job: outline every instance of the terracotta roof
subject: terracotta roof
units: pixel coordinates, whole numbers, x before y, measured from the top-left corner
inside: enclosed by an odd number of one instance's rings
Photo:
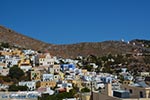
[[[66,88],[59,88],[58,91],[61,92],[66,92]]]

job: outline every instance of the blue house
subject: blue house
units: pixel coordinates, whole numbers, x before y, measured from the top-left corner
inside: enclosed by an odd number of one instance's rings
[[[61,66],[61,70],[64,71],[74,70],[76,67],[74,64],[62,64]]]
[[[108,83],[112,83],[112,77],[101,77],[101,79],[105,84]]]

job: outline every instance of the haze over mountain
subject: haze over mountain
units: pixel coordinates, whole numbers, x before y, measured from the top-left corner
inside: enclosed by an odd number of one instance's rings
[[[0,26],[0,42],[5,42],[10,44],[11,45],[23,48],[38,50],[50,52],[52,55],[64,57],[75,57],[81,55],[81,56],[94,55],[100,56],[108,54],[124,54],[129,52],[133,52],[135,49],[150,50],[147,48],[142,46],[141,41],[133,40],[132,39],[131,43],[127,43],[122,41],[113,41],[95,42],[96,43],[91,42],[87,42],[74,44],[60,45],[51,44],[43,42],[39,40],[34,39],[30,37],[23,35],[12,30],[4,27],[2,26]],[[133,45],[133,41],[134,42],[140,45]],[[150,44],[147,44],[149,48],[149,46]]]

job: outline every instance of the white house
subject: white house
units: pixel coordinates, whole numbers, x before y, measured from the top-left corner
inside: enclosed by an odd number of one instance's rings
[[[30,91],[32,91],[36,89],[36,82],[32,81],[25,81],[23,82],[19,82],[19,86],[27,86]]]
[[[18,63],[21,59],[18,57],[9,57],[11,58],[7,58],[5,62],[7,67],[11,67],[15,65],[18,65]]]
[[[93,68],[97,68],[99,66],[94,63],[90,63],[90,64]]]
[[[23,50],[23,53],[26,55],[35,54],[37,52],[35,51],[30,49],[28,50]]]
[[[150,72],[141,72],[140,75],[143,76],[150,76]]]
[[[43,74],[43,81],[50,81],[54,80],[54,75],[52,74]]]
[[[97,89],[106,87],[105,86],[103,82],[102,82],[96,82],[95,87]]]
[[[74,72],[66,71],[65,78],[67,80],[74,80],[74,79],[76,75]]]
[[[0,84],[0,90],[4,89],[4,90],[9,88],[9,86],[4,84]]]
[[[0,61],[2,64],[5,60],[5,56],[0,56]]]
[[[122,73],[126,73],[127,69],[128,68],[121,68]]]
[[[7,76],[9,73],[9,68],[5,69],[0,69],[0,74],[3,76]]]
[[[26,72],[32,69],[32,66],[27,64],[26,66],[26,64],[22,64],[21,66],[20,64],[20,69],[21,69],[25,72]]]
[[[76,60],[68,59],[64,59],[62,60],[66,63],[72,64],[76,64],[80,61]]]
[[[47,66],[54,65],[54,58],[48,53],[44,53],[46,54],[40,54],[39,57],[39,65],[42,66]]]
[[[92,81],[91,76],[87,76],[83,75],[82,77],[83,81],[91,81],[91,79]]]
[[[124,73],[120,73],[124,78],[126,80],[133,80],[134,77],[128,72]]]

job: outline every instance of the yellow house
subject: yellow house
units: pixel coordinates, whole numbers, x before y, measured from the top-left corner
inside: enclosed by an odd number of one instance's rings
[[[54,81],[40,81],[38,82],[37,82],[36,86],[39,87],[50,87],[54,88],[56,86],[56,82]]]
[[[126,98],[122,98],[113,96],[112,87],[110,83],[108,84],[106,84],[106,85],[104,89],[104,90],[99,93],[100,92],[93,92],[93,96],[92,94],[93,99],[91,100],[150,100],[150,89],[149,87],[145,87],[145,84],[144,87],[137,85],[139,84],[134,84],[126,85],[128,84],[124,84],[120,87],[124,90],[126,90],[130,92],[130,97]],[[84,99],[82,100],[87,100],[85,99]]]
[[[139,86],[135,84],[128,85],[124,84],[120,87],[122,87],[124,89],[129,91],[130,93],[130,97],[133,98],[146,98],[150,99],[150,87],[143,84],[143,87],[142,85],[140,86]]]
[[[40,81],[41,79],[41,72],[39,71],[31,71],[30,78],[31,80]]]
[[[18,66],[20,67],[22,65],[31,65],[30,60],[28,59],[23,59],[19,62]]]
[[[82,69],[81,73],[82,72],[85,76],[86,75],[88,71],[86,70],[88,69]]]
[[[20,56],[22,53],[22,51],[17,49],[11,49],[13,50],[10,50],[6,51],[8,50],[2,51],[1,50],[1,55],[11,55],[9,56],[14,55]]]
[[[25,59],[25,55],[26,54],[22,53],[18,56],[22,59]]]
[[[0,51],[1,55],[5,55],[12,56],[12,52],[2,51]]]
[[[81,80],[75,80],[77,81],[73,81],[75,82],[74,85],[76,85],[79,89],[80,90],[84,87],[82,85],[83,81]]]
[[[7,67],[5,63],[0,63],[0,68],[4,69],[2,68]]]
[[[72,83],[75,87],[76,86],[80,88],[84,88],[82,86],[82,81],[80,80],[67,80],[68,83]]]
[[[63,80],[64,80],[64,73],[60,72],[59,71],[60,79]]]
[[[17,49],[14,49],[12,52],[13,55],[18,55],[18,56],[22,55],[22,51]]]

